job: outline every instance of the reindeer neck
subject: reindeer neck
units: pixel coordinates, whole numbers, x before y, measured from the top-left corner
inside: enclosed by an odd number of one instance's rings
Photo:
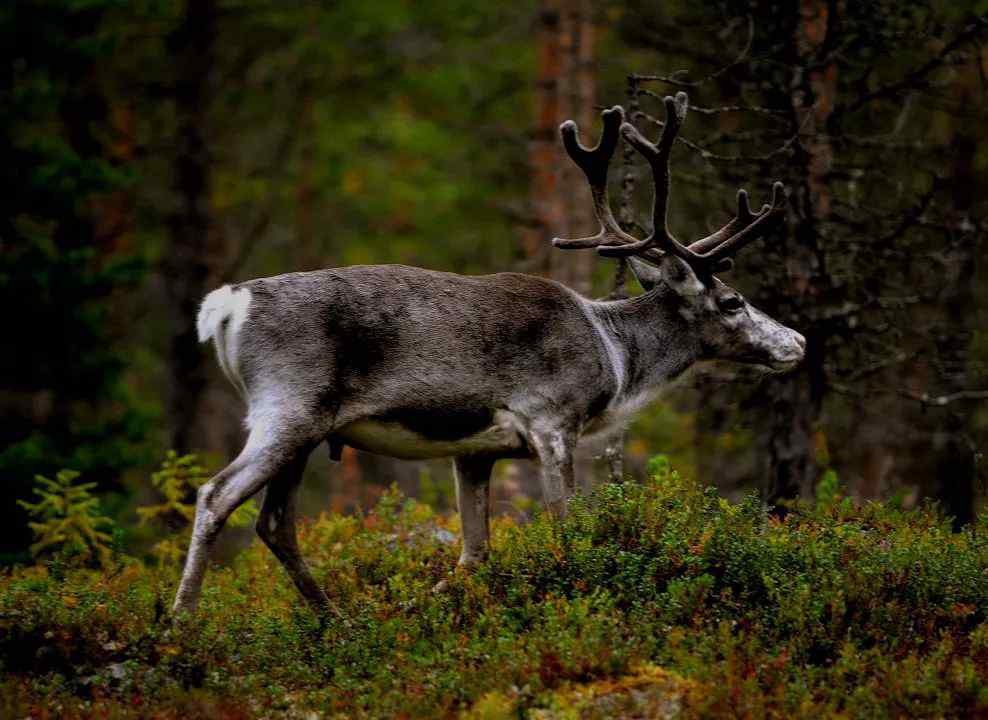
[[[618,402],[624,399],[646,394],[681,374],[696,361],[698,354],[695,336],[687,321],[677,312],[679,298],[666,288],[660,288],[640,296],[624,300],[591,303],[591,310],[598,320],[602,332],[606,333],[620,355],[615,371],[621,378]]]

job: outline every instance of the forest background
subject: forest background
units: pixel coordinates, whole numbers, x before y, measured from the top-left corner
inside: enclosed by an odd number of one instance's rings
[[[15,0],[0,7],[0,178],[0,293],[7,350],[0,355],[0,472],[7,495],[0,511],[0,562],[25,562],[32,539],[26,507],[36,476],[78,470],[133,546],[145,541],[134,510],[156,496],[150,476],[169,450],[195,454],[215,470],[236,453],[243,438],[241,403],[195,335],[194,317],[204,293],[228,281],[346,264],[395,262],[465,273],[517,270],[554,277],[595,298],[637,287],[615,285],[615,261],[550,250],[550,237],[583,234],[593,227],[588,191],[558,143],[557,124],[574,117],[589,144],[599,131],[599,109],[621,102],[641,129],[654,137],[663,93],[688,90],[693,108],[673,156],[672,226],[684,239],[709,233],[731,217],[736,189],[744,185],[760,203],[774,179],[790,190],[786,227],[744,253],[730,278],[755,304],[807,336],[808,358],[799,372],[780,377],[725,365],[698,369],[640,415],[623,439],[628,477],[641,473],[646,457],[665,452],[681,471],[733,497],[754,486],[771,502],[812,495],[822,480],[862,499],[884,497],[907,506],[932,497],[961,525],[972,518],[986,496],[983,451],[988,435],[988,329],[985,311],[986,168],[986,2],[837,1],[591,2],[584,0],[425,3],[402,0],[289,4],[260,0]],[[399,462],[347,449],[339,465],[317,450],[307,472],[303,507],[307,513],[367,507],[391,484],[440,508],[451,505],[451,478],[446,462]],[[631,153],[612,176],[619,219],[629,227],[645,222],[650,178]],[[495,483],[498,511],[523,516],[538,492],[526,463],[500,466]],[[598,446],[580,464],[586,483],[607,477]]]

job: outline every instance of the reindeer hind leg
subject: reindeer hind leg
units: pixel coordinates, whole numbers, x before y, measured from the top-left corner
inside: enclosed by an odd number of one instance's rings
[[[244,448],[236,459],[199,489],[193,531],[182,577],[173,606],[175,614],[195,612],[211,549],[230,514],[302,455],[303,459],[312,446],[307,433],[301,432],[287,424],[278,429],[277,423],[265,423],[265,427],[252,429]]]
[[[324,591],[315,580],[299,551],[296,533],[296,499],[306,461],[306,455],[301,455],[292,462],[286,465],[282,472],[268,484],[261,512],[257,520],[256,529],[259,536],[284,567],[301,594],[317,614],[326,615],[332,608]]]
[[[469,567],[478,564],[486,559],[489,549],[490,485],[491,472],[496,458],[488,456],[469,456],[454,459],[454,473],[458,508],[460,515],[462,535],[462,550],[458,563],[459,567]]]

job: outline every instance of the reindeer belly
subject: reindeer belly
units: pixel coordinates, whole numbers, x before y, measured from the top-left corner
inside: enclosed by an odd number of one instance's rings
[[[402,459],[424,459],[488,453],[511,455],[527,455],[527,445],[518,430],[518,424],[511,412],[499,411],[492,414],[490,421],[479,427],[475,423],[465,422],[458,427],[454,424],[438,427],[432,422],[418,422],[423,418],[415,417],[401,419],[381,418],[368,418],[349,423],[334,434],[347,444],[361,450]]]

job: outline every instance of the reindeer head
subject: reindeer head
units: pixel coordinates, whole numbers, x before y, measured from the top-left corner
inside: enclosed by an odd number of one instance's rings
[[[674,295],[674,305],[694,337],[700,359],[721,359],[764,365],[779,371],[791,369],[803,359],[806,341],[801,334],[781,324],[750,305],[739,293],[714,276],[733,267],[731,257],[752,241],[762,237],[784,217],[785,199],[781,182],[773,185],[772,202],[752,213],[745,190],[737,192],[737,216],[714,234],[684,246],[671,234],[666,221],[670,181],[669,155],[688,108],[687,94],[681,92],[665,99],[666,122],[657,145],[647,140],[632,124],[624,122],[624,110],[618,105],[602,112],[603,132],[599,144],[591,150],[584,147],[577,138],[578,128],[572,120],[562,124],[560,130],[565,148],[575,163],[582,169],[590,185],[595,213],[601,228],[596,235],[573,239],[554,238],[553,244],[560,249],[596,248],[603,257],[628,257],[634,272],[646,290],[667,297]],[[652,233],[641,240],[622,230],[613,216],[607,192],[608,165],[618,143],[619,134],[649,161],[655,182]]]

